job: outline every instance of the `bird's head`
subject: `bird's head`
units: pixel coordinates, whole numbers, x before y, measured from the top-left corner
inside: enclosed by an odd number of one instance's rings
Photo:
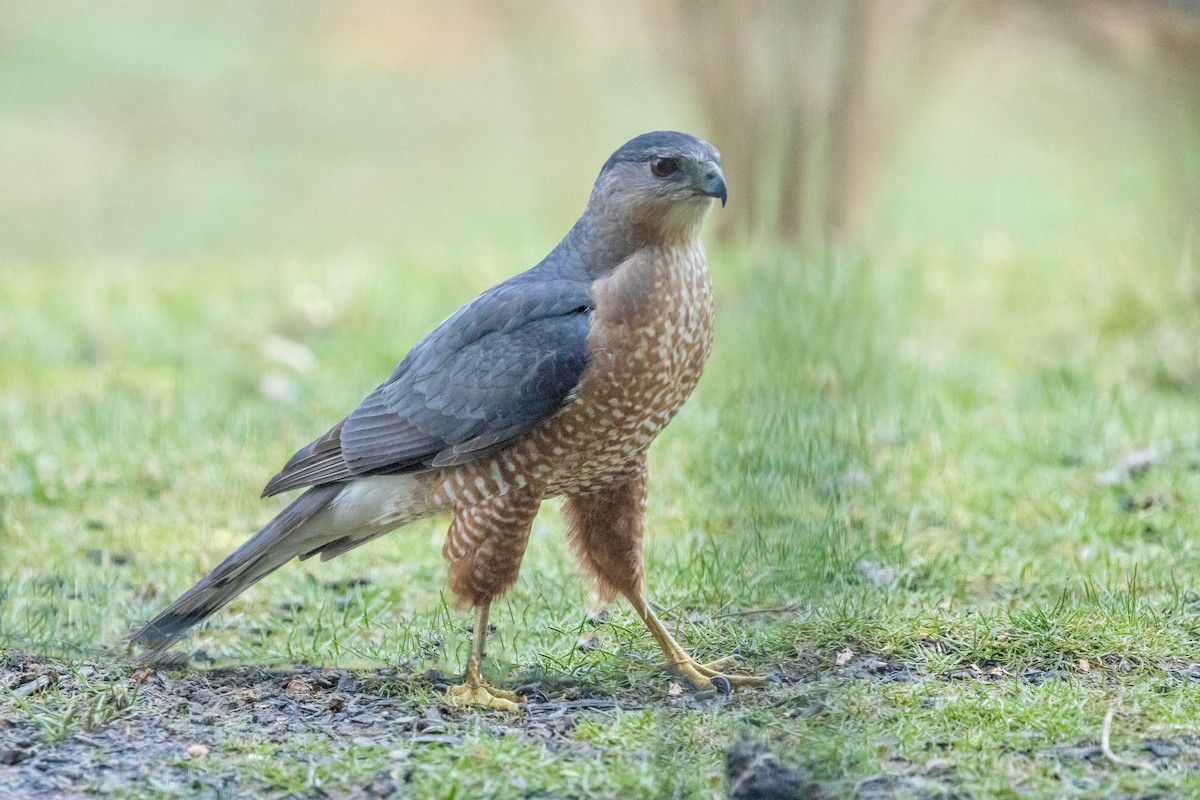
[[[718,151],[707,141],[688,134],[670,131],[658,131],[637,136],[614,152],[602,169],[590,196],[588,213],[595,221],[633,234],[640,239],[653,241],[694,235],[715,198],[725,204],[727,191]]]

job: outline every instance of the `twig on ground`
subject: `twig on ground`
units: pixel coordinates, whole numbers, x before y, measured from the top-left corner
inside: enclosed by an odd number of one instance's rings
[[[801,602],[796,602],[785,605],[765,608],[751,609],[720,614],[716,618],[721,619],[735,618],[759,615],[781,613],[786,613],[797,610],[801,607]]]
[[[1122,757],[1115,754],[1111,748],[1110,739],[1111,729],[1117,703],[1113,703],[1107,710],[1102,726],[1100,746],[1104,756],[1113,763],[1139,769],[1154,771],[1154,766],[1149,763]]]
[[[1129,453],[1123,457],[1112,467],[1098,474],[1095,479],[1099,485],[1106,486],[1117,485],[1144,472],[1151,467],[1162,463],[1171,457],[1181,452],[1200,449],[1200,433],[1193,433],[1179,437],[1175,440],[1169,440]]]

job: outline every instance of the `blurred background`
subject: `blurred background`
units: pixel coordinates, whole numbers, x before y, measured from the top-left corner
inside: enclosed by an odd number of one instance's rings
[[[1116,505],[1091,482],[1129,450],[1200,430],[1200,269],[1200,3],[1145,0],[960,0],[540,2],[76,2],[1,0],[0,30],[0,540],[13,580],[0,619],[25,647],[112,644],[226,554],[279,507],[256,491],[295,450],[349,411],[427,330],[476,294],[540,260],[578,217],[599,167],[616,147],[641,132],[668,127],[701,134],[723,151],[731,198],[706,227],[719,309],[715,353],[696,395],[652,452],[653,588],[666,601],[693,607],[779,605],[863,582],[856,563],[896,563],[920,571],[930,605],[992,585],[998,568],[1015,584],[1044,579],[1048,598],[1088,568],[1099,536],[1120,571],[1147,560],[1119,547],[1141,530],[1128,515],[1097,525]],[[359,600],[397,619],[435,622],[452,666],[468,642],[441,614],[443,520],[412,527],[430,545],[414,554],[411,537],[392,537],[329,564],[284,569],[272,593],[325,604],[317,582],[378,576]],[[514,617],[546,593],[565,598],[561,625],[577,625],[583,592],[553,513],[535,526],[531,569],[511,596]],[[527,639],[495,648],[520,660],[525,645],[579,659],[561,635],[514,626]],[[1153,563],[1180,566],[1195,526],[1179,502],[1178,546]],[[239,609],[271,621],[270,592],[250,592]],[[341,657],[336,624],[313,636],[321,657]],[[396,652],[379,628],[352,629],[383,654]],[[255,645],[233,635],[224,652],[261,659]],[[62,585],[77,587],[66,614]]]
[[[259,501],[258,491],[291,454],[350,411],[409,349],[459,305],[538,262],[582,212],[593,180],[611,151],[641,132],[665,128],[695,132],[723,153],[729,205],[705,229],[717,303],[715,350],[694,396],[651,449],[647,581],[664,619],[697,654],[748,656],[750,668],[804,677],[779,694],[729,705],[820,779],[855,778],[847,793],[904,769],[990,781],[975,797],[1036,792],[1022,764],[1043,762],[1045,796],[1132,796],[1136,773],[1067,754],[1120,711],[1118,750],[1140,740],[1179,748],[1177,766],[1163,760],[1149,781],[1190,780],[1200,549],[1200,0],[0,0],[0,647],[75,658],[123,652],[123,640],[271,518],[284,498]],[[181,649],[212,659],[461,672],[471,644],[467,615],[451,612],[441,551],[447,521],[425,520],[328,563],[291,564],[233,602]],[[581,677],[585,686],[662,699],[658,656],[631,611],[621,603],[596,640],[559,514],[546,502],[518,582],[493,609],[488,670]],[[571,727],[582,746],[527,761],[629,771],[663,796],[707,796],[721,783],[713,742],[729,740],[733,724],[715,705],[669,707],[656,727]],[[699,768],[661,769],[628,744],[642,735],[658,753],[706,752]],[[462,772],[520,775],[507,743],[498,770],[476,770],[476,748],[423,748],[473,766]],[[843,647],[920,681],[840,670]],[[70,725],[92,725],[92,708],[72,699],[46,735],[62,738]],[[923,676],[1041,676],[988,686]],[[579,791],[627,785],[583,769]],[[483,796],[429,771],[440,795]]]
[[[718,220],[721,236],[806,244],[968,242],[1000,247],[1016,238],[1049,245],[1084,225],[1115,243],[1149,228],[1168,236],[1193,229],[1200,207],[1200,2],[1177,0],[916,0],[566,3],[476,2],[122,3],[118,6],[6,0],[0,20],[0,266],[83,261],[195,262],[204,259],[387,258],[418,252],[473,260],[512,250],[508,273],[543,253],[579,213],[594,174],[609,152],[636,133],[663,127],[692,130],[712,140],[725,156],[733,202]]]

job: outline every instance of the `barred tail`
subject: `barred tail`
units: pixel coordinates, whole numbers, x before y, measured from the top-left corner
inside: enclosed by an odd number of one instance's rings
[[[175,644],[193,627],[224,606],[247,588],[289,561],[320,546],[324,538],[319,530],[305,531],[309,527],[326,528],[317,524],[320,515],[344,488],[342,484],[326,484],[309,489],[294,501],[211,572],[133,636],[130,642],[143,648],[138,657],[139,661],[153,660]]]

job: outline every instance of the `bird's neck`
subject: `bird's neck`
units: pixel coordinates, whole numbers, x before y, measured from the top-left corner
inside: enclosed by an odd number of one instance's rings
[[[570,254],[582,263],[592,278],[599,278],[609,274],[638,251],[647,248],[681,246],[688,249],[697,241],[708,204],[703,207],[678,209],[666,218],[648,224],[613,215],[599,214],[593,208],[579,220],[556,249]]]

